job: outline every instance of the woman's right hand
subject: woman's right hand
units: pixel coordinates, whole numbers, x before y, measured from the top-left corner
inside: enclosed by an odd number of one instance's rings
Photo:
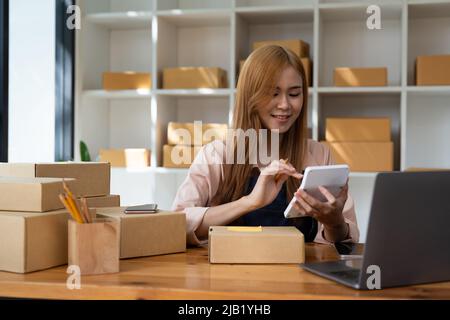
[[[243,197],[251,211],[261,208],[268,205],[274,201],[281,189],[284,183],[291,176],[298,179],[302,179],[303,175],[297,172],[295,168],[291,164],[287,164],[282,161],[277,160],[270,162],[270,165],[262,169],[257,181],[252,191],[249,195]]]

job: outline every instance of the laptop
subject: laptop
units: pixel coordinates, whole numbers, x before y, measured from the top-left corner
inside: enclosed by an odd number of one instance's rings
[[[302,264],[301,267],[311,272],[353,288],[362,290],[373,289],[377,282],[381,289],[391,287],[446,281],[450,281],[450,172],[403,172],[379,173],[376,177],[366,242],[362,256],[338,261],[309,263]],[[379,279],[374,278],[378,272]]]

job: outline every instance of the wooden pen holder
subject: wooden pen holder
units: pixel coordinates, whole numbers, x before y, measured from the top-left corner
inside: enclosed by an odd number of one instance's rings
[[[74,265],[79,266],[82,275],[92,275],[114,273],[119,272],[120,235],[120,231],[119,222],[106,219],[97,219],[92,223],[80,224],[73,220],[69,220],[68,231],[68,257],[69,265]]]

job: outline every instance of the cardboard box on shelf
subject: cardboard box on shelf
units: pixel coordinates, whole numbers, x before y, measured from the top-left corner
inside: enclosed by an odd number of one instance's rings
[[[202,125],[194,123],[180,123],[170,122],[168,125],[168,145],[185,145],[192,146],[194,145],[199,146],[207,144],[217,139],[222,140],[226,139],[228,125],[224,124],[202,124]]]
[[[88,208],[94,208],[115,207],[120,207],[120,195],[106,195],[108,196],[94,197],[90,197],[80,198],[82,199],[86,199],[87,204]]]
[[[302,233],[294,227],[211,227],[209,233],[209,263],[223,263],[232,264],[236,263],[247,264],[269,263],[273,264],[292,263],[303,263],[305,259],[304,237]]]
[[[77,197],[81,197],[102,196],[110,194],[110,163],[88,162],[59,162],[57,163],[40,163],[36,164],[28,163],[0,163],[0,176],[11,177],[41,177],[64,178],[74,178],[76,181],[71,189]]]
[[[253,45],[253,50],[255,50],[261,47],[268,45],[276,45],[284,47],[291,50],[301,58],[308,58],[310,55],[310,51],[309,44],[304,41],[297,39],[293,39],[291,40],[274,40],[262,41],[254,42]]]
[[[305,73],[308,86],[311,87],[312,85],[312,61],[308,58],[301,58],[301,62],[302,62]]]
[[[111,164],[111,167],[141,168],[149,167],[151,162],[150,158],[151,154],[150,150],[146,149],[138,149],[131,148],[127,149],[101,149],[99,153],[100,161],[103,162],[107,162]]]
[[[103,86],[104,90],[110,91],[121,90],[134,90],[143,89],[150,90],[152,87],[151,73],[124,72],[103,72]]]
[[[173,146],[165,145],[163,148],[163,166],[166,168],[189,168],[197,155],[201,148],[200,146],[194,146],[196,147],[188,146],[179,146],[181,145]]]
[[[335,68],[334,73],[334,85],[344,87],[374,86],[387,86],[387,68]]]
[[[416,64],[416,85],[420,86],[431,85],[450,85],[450,55],[435,55],[433,56],[421,56],[417,57]]]
[[[326,118],[326,141],[331,142],[391,142],[391,127],[390,118]]]
[[[59,194],[64,193],[63,184],[63,179],[59,178],[38,178],[16,177],[0,177],[0,211],[45,212],[65,208],[59,198]],[[70,189],[74,184],[76,179],[67,179],[66,182]]]
[[[240,73],[246,61],[247,60],[240,60],[239,67],[239,73]]]
[[[120,257],[121,259],[186,252],[186,218],[185,213],[161,211],[155,214],[124,214],[125,208],[118,208],[101,208],[97,209],[97,215],[99,218],[104,217],[115,219],[120,221]]]
[[[163,89],[190,89],[209,88],[213,89],[222,88],[228,88],[227,72],[221,68],[215,67],[182,67],[178,68],[168,68],[163,70]]]
[[[68,260],[68,223],[69,215],[67,211],[63,210],[44,213],[0,212],[0,270],[9,272],[20,273],[27,273],[46,269],[66,264]]]
[[[368,172],[391,171],[393,170],[393,142],[322,142],[330,148],[333,158],[337,164],[348,164],[352,172]]]

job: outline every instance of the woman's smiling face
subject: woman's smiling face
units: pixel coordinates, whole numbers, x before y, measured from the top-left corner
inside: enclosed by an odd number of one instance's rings
[[[287,66],[282,72],[277,82],[275,90],[271,94],[271,100],[267,105],[258,107],[258,114],[264,128],[271,130],[278,129],[280,134],[287,132],[292,125],[294,124],[301,112],[303,105],[303,96],[302,79],[300,75],[292,66]]]

